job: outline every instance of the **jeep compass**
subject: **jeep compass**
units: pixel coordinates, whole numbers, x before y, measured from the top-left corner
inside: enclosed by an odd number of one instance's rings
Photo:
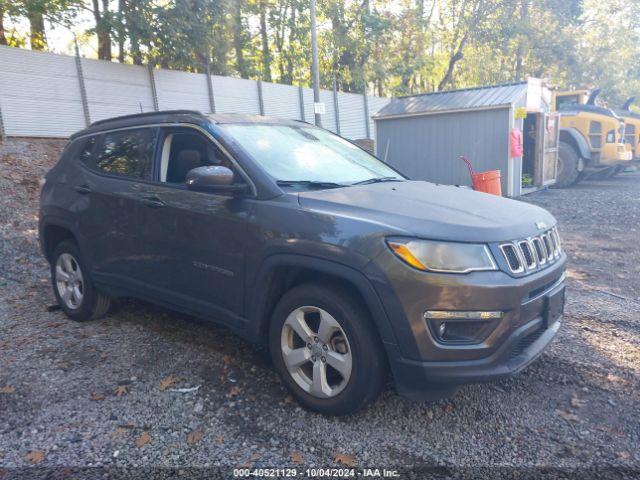
[[[558,332],[562,320],[566,255],[562,250],[555,219],[546,210],[524,203],[457,187],[413,181],[345,139],[304,122],[266,117],[223,114],[206,115],[192,111],[165,111],[101,120],[72,136],[58,163],[47,175],[42,189],[39,231],[42,250],[50,264],[53,289],[60,306],[72,320],[83,321],[106,315],[112,298],[132,296],[223,324],[247,339],[267,346],[283,383],[303,406],[327,414],[349,414],[374,401],[390,374],[398,393],[418,401],[451,395],[460,384],[493,380],[516,373],[535,360]]]

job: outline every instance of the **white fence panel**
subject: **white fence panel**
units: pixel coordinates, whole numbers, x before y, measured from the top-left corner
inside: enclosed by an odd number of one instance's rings
[[[369,109],[369,126],[371,134],[371,137],[375,139],[375,127],[374,122],[372,117],[379,111],[389,103],[390,99],[381,97],[369,96],[367,97]]]
[[[303,90],[305,121],[312,124],[315,124],[314,108],[313,91],[311,88],[304,87]]]
[[[203,113],[210,113],[210,106],[206,74],[179,71],[163,69],[154,70],[154,76],[158,100],[159,110],[165,110],[188,109],[201,111]]]
[[[259,114],[260,110],[257,86],[257,82],[252,80],[242,79],[212,75],[214,97],[216,105],[216,112],[254,114]]]
[[[277,117],[300,120],[299,87],[268,82],[262,82],[263,101],[265,108],[265,114]]]
[[[363,95],[351,93],[339,93],[338,97],[341,131],[341,135],[347,138],[354,139],[362,139],[366,138],[365,114],[364,105],[364,100]]]
[[[2,114],[5,133],[12,136],[65,137],[85,126],[84,118],[74,57],[64,56],[9,47],[0,46],[0,107]]]
[[[94,121],[111,117],[150,111],[154,110],[153,100],[148,71],[146,67],[135,65],[126,65],[106,61],[89,59],[82,59],[82,64],[91,120]]]
[[[74,57],[0,46],[0,105],[5,133],[10,136],[44,136],[65,137],[85,126],[76,61]],[[117,116],[154,110],[153,96],[148,68],[144,66],[130,65],[91,59],[81,59],[83,75],[91,121]],[[207,114],[211,110],[206,75],[187,72],[157,69],[154,76],[159,109],[195,109]],[[257,81],[211,75],[216,112],[259,114],[260,108]],[[298,87],[267,82],[262,82],[262,89],[265,114],[292,119],[300,119],[300,100]],[[338,93],[340,125],[341,135],[351,139],[366,138],[365,112],[362,94]],[[337,132],[336,115],[332,90],[321,90],[320,99],[325,105],[325,113],[322,118],[324,128]],[[304,121],[314,124],[313,89],[303,88]],[[387,103],[388,99],[368,97],[370,115],[374,114]],[[373,122],[369,119],[371,137],[375,134]]]
[[[322,127],[335,133],[337,132],[335,111],[333,95],[333,91],[327,90],[320,90],[320,102],[325,103],[325,113],[322,117]]]

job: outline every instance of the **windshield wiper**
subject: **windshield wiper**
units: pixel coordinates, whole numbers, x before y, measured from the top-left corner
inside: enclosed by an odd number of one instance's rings
[[[333,182],[316,181],[304,180],[279,180],[275,183],[280,186],[291,186],[300,185],[313,187],[324,188],[336,188],[345,187],[346,185]]]
[[[353,183],[352,185],[361,185],[377,183],[392,181],[402,181],[402,179],[395,177],[374,177],[376,178],[372,178],[365,180]]]

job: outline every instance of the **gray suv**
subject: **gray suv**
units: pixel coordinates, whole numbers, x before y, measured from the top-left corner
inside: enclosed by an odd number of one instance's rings
[[[58,164],[48,173],[42,190],[39,232],[42,250],[50,264],[54,292],[62,309],[73,320],[84,321],[105,315],[113,297],[136,297],[226,325],[243,337],[267,345],[284,384],[304,407],[328,414],[349,414],[374,401],[390,373],[398,393],[420,401],[451,395],[459,384],[497,379],[520,371],[539,355],[560,329],[564,300],[565,262],[554,218],[542,208],[457,187],[410,180],[349,141],[303,122],[255,116],[201,114],[193,111],[166,111],[102,120],[73,135]]]

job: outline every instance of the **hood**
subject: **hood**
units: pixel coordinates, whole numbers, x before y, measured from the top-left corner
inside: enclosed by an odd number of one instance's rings
[[[430,239],[471,242],[494,242],[518,239],[536,234],[557,224],[554,217],[542,208],[522,202],[453,186],[439,185],[421,181],[389,182],[299,193],[299,202],[304,208],[324,213],[359,219],[378,224],[389,234],[414,236]],[[540,230],[541,221],[545,226]]]

